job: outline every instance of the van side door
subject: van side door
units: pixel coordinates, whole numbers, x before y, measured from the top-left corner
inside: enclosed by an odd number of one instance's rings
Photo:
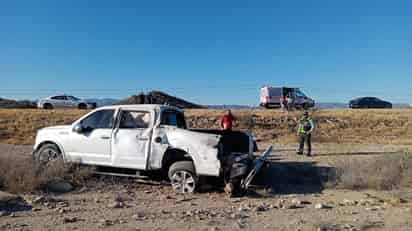
[[[125,110],[121,110],[118,118],[119,118],[117,125],[113,133],[112,146],[112,162],[114,167],[121,167],[142,170],[146,170],[147,168],[151,145],[152,133],[154,121],[154,111],[149,111]]]

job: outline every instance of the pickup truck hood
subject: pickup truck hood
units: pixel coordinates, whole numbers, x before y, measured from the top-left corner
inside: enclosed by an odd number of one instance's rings
[[[44,128],[38,131],[41,132],[55,132],[66,131],[71,129],[71,125],[67,125],[63,126],[53,126]]]

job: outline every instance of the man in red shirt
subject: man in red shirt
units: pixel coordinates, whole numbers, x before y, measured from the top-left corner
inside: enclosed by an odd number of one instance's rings
[[[231,131],[233,127],[233,124],[236,119],[233,115],[232,116],[231,110],[227,110],[225,114],[221,117],[221,129],[224,130]]]

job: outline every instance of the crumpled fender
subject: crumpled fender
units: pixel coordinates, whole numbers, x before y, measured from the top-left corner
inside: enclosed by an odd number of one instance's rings
[[[33,150],[34,152],[38,150],[41,144],[45,143],[46,142],[50,142],[56,144],[59,148],[62,153],[64,159],[66,159],[66,156],[65,151],[62,145],[61,145],[62,143],[60,139],[56,134],[50,133],[46,133],[44,134],[38,134],[36,140]]]
[[[218,144],[220,140],[220,136],[218,135],[194,132],[188,130],[176,128],[163,128],[163,144],[167,143],[168,148],[180,149],[188,153],[193,160],[195,167],[197,175],[220,176],[221,163],[218,157]]]

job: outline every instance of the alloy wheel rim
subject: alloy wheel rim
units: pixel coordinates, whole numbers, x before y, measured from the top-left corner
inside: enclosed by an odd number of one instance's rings
[[[180,193],[193,193],[195,188],[195,180],[193,176],[190,172],[184,171],[177,171],[172,175],[171,182],[172,186],[174,190]]]
[[[43,150],[38,157],[39,162],[44,163],[48,163],[54,160],[58,159],[59,155],[59,153],[55,150],[51,148],[46,148],[48,149]]]

